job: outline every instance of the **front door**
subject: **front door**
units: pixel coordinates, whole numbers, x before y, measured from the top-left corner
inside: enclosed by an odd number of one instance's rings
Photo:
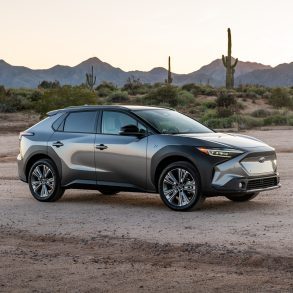
[[[146,128],[138,121],[127,113],[118,111],[104,110],[102,114],[100,133],[96,134],[95,145],[96,149],[95,154],[97,181],[99,185],[110,185],[120,187],[146,189],[146,155],[148,136],[139,137],[131,135],[128,136],[119,134],[121,127],[128,125],[135,125],[139,128],[141,132],[146,132]]]

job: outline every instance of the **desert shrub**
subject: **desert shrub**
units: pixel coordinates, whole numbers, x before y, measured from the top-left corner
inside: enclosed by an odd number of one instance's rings
[[[244,93],[248,96],[263,96],[268,90],[269,89],[265,87],[260,85],[242,85],[237,88],[236,89],[237,92]]]
[[[236,106],[237,102],[234,95],[229,93],[225,93],[225,92],[219,95],[216,100],[216,104],[218,108],[228,108]]]
[[[243,103],[239,101],[238,100],[236,105],[237,106],[235,106],[238,112],[240,111],[238,110],[242,110],[246,108],[246,105]]]
[[[28,96],[29,92],[26,92],[26,93],[22,95],[20,94],[20,90],[7,90],[2,86],[0,86],[0,112],[14,112],[29,109],[31,106],[30,101],[27,96]]]
[[[258,109],[254,111],[251,114],[252,117],[260,118],[264,118],[270,116],[271,114],[271,112],[267,110],[263,109]]]
[[[269,99],[269,103],[273,106],[277,108],[285,107],[289,107],[288,108],[293,106],[292,98],[289,93],[288,89],[284,88],[276,88],[272,90],[271,96]]]
[[[209,85],[200,85],[199,88],[200,89],[200,93],[198,94],[209,96],[216,96],[217,94],[217,90],[211,86]]]
[[[199,117],[200,116],[200,112],[198,108],[199,107],[192,106],[194,107],[189,108],[189,113],[196,117]]]
[[[56,80],[54,81],[47,81],[45,80],[41,82],[38,86],[38,88],[47,89],[52,89],[59,88],[61,87],[60,82]]]
[[[0,97],[6,96],[6,91],[4,86],[0,85]]]
[[[234,96],[234,93],[229,94],[224,92],[225,93],[221,93],[216,100],[216,102],[218,114],[221,117],[228,117],[232,115],[233,115],[234,112],[237,112],[237,102]]]
[[[173,107],[177,106],[179,101],[178,98],[177,88],[171,85],[164,85],[160,87],[151,91],[151,92],[147,94],[144,100],[147,104],[149,104],[158,105],[163,103],[172,107]]]
[[[182,86],[182,90],[190,92],[194,89],[195,85],[196,84],[190,83],[188,84],[186,84]]]
[[[263,119],[259,119],[254,117],[246,116],[236,116],[236,123],[238,123],[238,127],[241,129],[249,129],[257,127],[260,127],[264,125],[264,123]]]
[[[216,109],[207,109],[204,113],[201,118],[202,121],[204,121],[215,118],[218,118],[218,113]]]
[[[234,114],[233,110],[232,110],[228,108],[223,107],[219,107],[217,110],[217,116],[222,117],[229,117],[233,115]]]
[[[232,96],[236,99],[238,96],[239,98],[239,93],[234,89],[218,88],[220,89],[217,89],[216,95],[217,97],[226,96]]]
[[[20,111],[25,109],[20,97],[16,96],[17,95],[9,94],[11,95],[0,96],[0,112],[5,112],[10,113]]]
[[[158,82],[153,84],[152,83],[151,89],[156,89],[161,87],[165,85],[165,83]]]
[[[128,93],[124,91],[116,91],[111,94],[110,95],[107,100],[108,102],[113,103],[124,103],[129,101]]]
[[[216,101],[206,101],[202,103],[201,106],[205,109],[214,109],[218,106],[217,105]]]
[[[290,116],[287,120],[287,124],[290,126],[293,126],[293,116]]]
[[[263,119],[259,119],[247,116],[233,116],[222,118],[209,116],[204,116],[201,120],[202,123],[211,128],[219,129],[226,128],[230,128],[238,126],[241,129],[249,129],[257,127],[260,127],[264,125],[264,123]]]
[[[276,114],[277,115],[273,115],[264,119],[264,124],[265,126],[274,125],[278,126],[279,125],[287,125],[289,124],[288,117],[286,115]]]
[[[145,105],[147,104],[145,100],[146,98],[146,96],[136,96],[132,99],[133,103],[134,104],[141,105]]]
[[[0,112],[3,113],[11,113],[16,112],[16,110],[7,104],[5,103],[0,102]]]
[[[202,123],[208,127],[214,129],[219,129],[230,128],[234,126],[235,120],[233,117],[228,117],[224,118],[213,118],[205,120],[201,120]]]
[[[189,92],[185,90],[180,90],[178,93],[178,104],[183,106],[187,106],[192,104],[195,98],[194,98],[193,94],[192,94]]]
[[[183,91],[184,90],[187,91],[191,93],[195,96],[200,95],[214,96],[217,94],[217,90],[211,86],[207,85],[200,85],[192,83],[188,83],[190,84],[186,84],[181,87]]]
[[[31,102],[36,102],[40,100],[42,96],[42,93],[39,91],[34,91],[28,96],[30,97],[28,97]]]
[[[101,97],[106,97],[110,95],[113,92],[117,90],[117,88],[113,83],[109,82],[102,82],[101,84],[96,87],[96,91],[98,96]]]
[[[64,86],[60,88],[46,90],[38,101],[34,103],[34,110],[42,116],[44,116],[47,112],[55,109],[62,108],[70,106],[75,106],[87,104],[96,104],[96,94],[88,89],[79,87]]]
[[[139,78],[136,78],[136,77],[132,75],[133,76],[128,77],[125,84],[124,85],[122,89],[123,91],[127,91],[130,95],[134,95],[141,94],[145,92],[145,89],[142,82],[141,82]]]
[[[272,93],[269,91],[265,92],[262,96],[263,98],[268,99],[272,96]]]

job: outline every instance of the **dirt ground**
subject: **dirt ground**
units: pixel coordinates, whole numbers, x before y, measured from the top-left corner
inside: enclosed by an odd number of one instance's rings
[[[18,180],[15,159],[18,147],[17,134],[8,132],[0,133],[0,292],[150,292],[293,292],[293,219],[292,214],[293,202],[293,130],[273,130],[271,131],[252,131],[245,133],[262,139],[277,149],[282,189],[263,193],[251,202],[243,203],[233,203],[224,198],[207,199],[201,210],[183,213],[173,212],[164,206],[158,195],[131,193],[123,193],[113,196],[104,196],[95,191],[73,190],[67,191],[62,199],[55,203],[39,203],[31,197],[27,185]]]

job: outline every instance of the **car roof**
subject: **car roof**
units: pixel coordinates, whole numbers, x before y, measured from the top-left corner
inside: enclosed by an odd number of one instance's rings
[[[124,110],[132,111],[135,110],[150,110],[167,109],[174,110],[170,108],[158,107],[149,106],[131,105],[85,105],[81,106],[73,106],[61,109],[54,110],[47,113],[48,117],[56,114],[60,112],[70,112],[79,111],[83,110],[83,111],[107,109],[108,110],[119,110],[117,109]]]

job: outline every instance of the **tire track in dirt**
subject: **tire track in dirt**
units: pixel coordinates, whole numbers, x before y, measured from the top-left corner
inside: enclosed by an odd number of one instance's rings
[[[196,244],[192,243],[174,244],[167,243],[163,244],[118,237],[100,236],[87,240],[75,237],[60,237],[53,235],[35,235],[23,230],[16,230],[0,227],[1,236],[0,245],[0,286],[4,289],[14,288],[6,281],[11,278],[9,266],[15,262],[21,263],[21,273],[14,276],[13,283],[16,287],[25,280],[32,280],[27,285],[30,289],[40,285],[36,279],[36,269],[41,267],[46,269],[46,279],[41,282],[50,283],[50,289],[57,290],[64,286],[69,286],[64,278],[52,281],[52,277],[57,270],[59,274],[70,271],[75,266],[78,270],[78,274],[74,277],[82,282],[86,280],[92,282],[96,289],[106,290],[108,285],[115,293],[115,284],[121,282],[121,277],[127,277],[127,282],[122,286],[130,292],[134,292],[138,289],[153,289],[166,288],[171,285],[175,288],[183,288],[180,281],[184,280],[184,273],[189,275],[193,282],[205,280],[203,290],[207,285],[209,289],[223,287],[223,281],[232,283],[226,287],[225,292],[233,292],[242,289],[244,278],[249,285],[245,288],[253,290],[261,287],[265,291],[276,289],[290,292],[293,287],[292,275],[293,271],[293,257],[273,257],[269,255],[257,253],[252,250],[242,251],[232,250],[224,246],[214,246],[206,243]],[[91,279],[94,274],[107,275],[109,271],[113,272],[112,281],[109,280],[107,286],[99,279]],[[230,276],[236,276],[239,280],[234,284]],[[43,269],[39,269],[37,280],[43,273]],[[93,270],[89,275],[85,275],[90,266]],[[151,280],[158,280],[151,284],[146,281],[152,276]],[[120,271],[121,276],[116,275],[115,270]],[[188,291],[193,292],[192,287],[189,287]],[[140,276],[137,281],[137,271]],[[84,292],[89,288],[84,287]]]

